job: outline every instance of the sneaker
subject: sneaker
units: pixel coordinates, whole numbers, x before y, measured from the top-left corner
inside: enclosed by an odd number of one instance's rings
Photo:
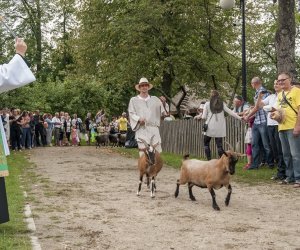
[[[279,184],[284,185],[290,185],[296,183],[294,181],[290,181],[287,179],[285,179],[281,181],[280,180]]]
[[[269,179],[276,181],[276,180],[280,180],[281,179],[277,176],[273,176]]]
[[[277,180],[283,181],[284,179],[285,181],[285,177],[273,176],[269,179],[276,181]]]
[[[258,170],[258,168],[256,167],[250,167],[246,170]]]
[[[243,168],[243,170],[247,170],[250,166],[252,164],[247,163]]]
[[[300,182],[295,182],[293,186],[293,188],[300,188]]]

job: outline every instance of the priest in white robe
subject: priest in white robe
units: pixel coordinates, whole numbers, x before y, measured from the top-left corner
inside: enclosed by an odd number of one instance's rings
[[[152,145],[158,144],[155,149],[159,152],[162,152],[161,145],[161,139],[159,129],[161,118],[166,112],[159,98],[155,96],[150,96],[149,91],[153,86],[147,79],[143,77],[135,87],[140,93],[136,96],[131,98],[128,109],[131,127],[134,132],[135,130],[135,137],[138,143],[139,150],[145,148],[145,144],[139,140],[141,139],[145,140],[149,145],[152,135],[153,137]],[[140,156],[144,154],[140,151]]]
[[[25,54],[27,49],[27,45],[21,38],[17,38],[15,45],[16,54],[11,60],[8,64],[0,65],[0,93],[6,92],[6,91],[14,89],[35,81],[35,77],[29,68],[25,60]],[[9,218],[7,201],[4,176],[8,176],[8,170],[7,165],[6,156],[9,155],[9,150],[3,126],[2,119],[0,119],[0,224],[9,221]]]

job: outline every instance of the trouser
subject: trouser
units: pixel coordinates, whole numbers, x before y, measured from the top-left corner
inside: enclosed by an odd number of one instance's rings
[[[21,129],[18,127],[14,127],[12,128],[11,129],[11,142],[12,148],[13,150],[20,149],[21,149]]]
[[[70,142],[70,138],[71,132],[66,132],[66,136],[69,143]]]
[[[59,145],[60,130],[60,128],[55,127],[54,130],[54,141],[55,145]]]
[[[8,222],[9,220],[9,216],[8,207],[7,198],[6,194],[5,181],[4,177],[0,177],[0,224],[3,223]]]
[[[35,137],[36,141],[36,146],[41,146],[40,140],[40,136],[41,138],[42,145],[46,145],[46,138],[44,133],[44,129],[43,125],[39,123],[40,124],[35,125],[35,133],[36,139]]]
[[[274,162],[272,156],[268,138],[267,133],[267,127],[266,123],[262,123],[264,124],[253,124],[252,131],[252,154],[253,160],[251,166],[251,168],[258,168],[258,167],[260,163],[260,155],[261,151],[259,143],[260,138],[261,138],[265,153],[266,153],[266,159],[269,166],[269,167],[273,167],[274,166]]]
[[[282,147],[281,142],[279,137],[278,126],[279,125],[274,125],[276,126],[268,126],[268,135],[272,152],[275,160],[277,163],[277,177],[281,178],[282,179],[286,177],[285,171],[286,169],[285,164],[283,158]]]
[[[204,143],[205,153],[207,160],[211,160],[211,156],[210,143],[212,137],[210,137],[206,135],[204,135]],[[223,146],[222,143],[222,137],[215,137],[215,142],[216,144],[219,157],[221,157],[224,152]]]
[[[23,132],[22,137],[22,144],[25,149],[25,147],[30,148],[31,146],[31,129],[29,128],[22,128]]]
[[[51,144],[52,138],[52,133],[53,129],[51,128],[47,128],[46,131],[46,144],[49,145]]]
[[[286,175],[289,182],[295,181],[300,182],[300,136],[297,136],[297,137],[293,135],[293,129],[288,130],[280,131],[279,134],[280,139],[282,146],[283,158],[285,163],[286,169]]]

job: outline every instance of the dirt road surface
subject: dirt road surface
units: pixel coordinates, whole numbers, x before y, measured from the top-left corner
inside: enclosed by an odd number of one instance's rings
[[[175,184],[180,171],[164,166],[157,179],[157,193],[154,199],[150,199],[150,194],[145,185],[142,186],[141,197],[136,195],[138,184],[138,173],[136,165],[137,159],[126,158],[107,149],[95,149],[95,147],[36,148],[30,152],[30,161],[37,165],[31,170],[38,176],[34,180],[28,193],[29,199],[37,229],[36,233],[42,248],[47,250],[66,249],[126,249],[134,250],[155,249],[159,250],[172,249],[180,250],[205,249],[300,249],[300,190],[296,190],[289,186],[272,185],[250,186],[242,184],[233,183],[233,192],[230,205],[226,207],[224,202],[227,192],[224,188],[216,191],[217,199],[221,211],[214,211],[211,206],[211,197],[207,190],[194,187],[195,202],[189,200],[187,187],[182,185],[178,198],[174,199]]]

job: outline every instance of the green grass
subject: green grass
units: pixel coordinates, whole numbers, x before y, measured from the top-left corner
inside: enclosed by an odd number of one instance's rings
[[[272,169],[262,168],[258,169],[260,170],[255,170],[247,171],[243,170],[243,166],[246,164],[246,160],[241,158],[236,166],[236,171],[235,175],[233,175],[232,179],[237,182],[248,183],[246,184],[255,185],[265,183],[269,183],[273,182],[269,179],[276,173],[276,169],[270,170]],[[179,169],[181,165],[182,158],[183,156],[170,153],[167,153],[163,152],[162,155],[165,164],[174,168]],[[118,148],[114,148],[114,152],[115,151],[125,156],[129,157],[138,158],[138,150],[136,149]],[[190,158],[197,158],[192,156],[191,156]]]
[[[30,165],[28,161],[25,157],[24,153],[12,153],[12,155],[8,157],[8,162],[10,175],[5,178],[6,184],[6,188],[8,200],[10,219],[9,223],[0,224],[0,249],[11,250],[27,250],[31,249],[31,245],[28,232],[26,225],[24,221],[24,217],[23,213],[25,204],[25,199],[23,195],[23,191],[20,187],[21,184],[20,177],[23,173],[24,169]]]

